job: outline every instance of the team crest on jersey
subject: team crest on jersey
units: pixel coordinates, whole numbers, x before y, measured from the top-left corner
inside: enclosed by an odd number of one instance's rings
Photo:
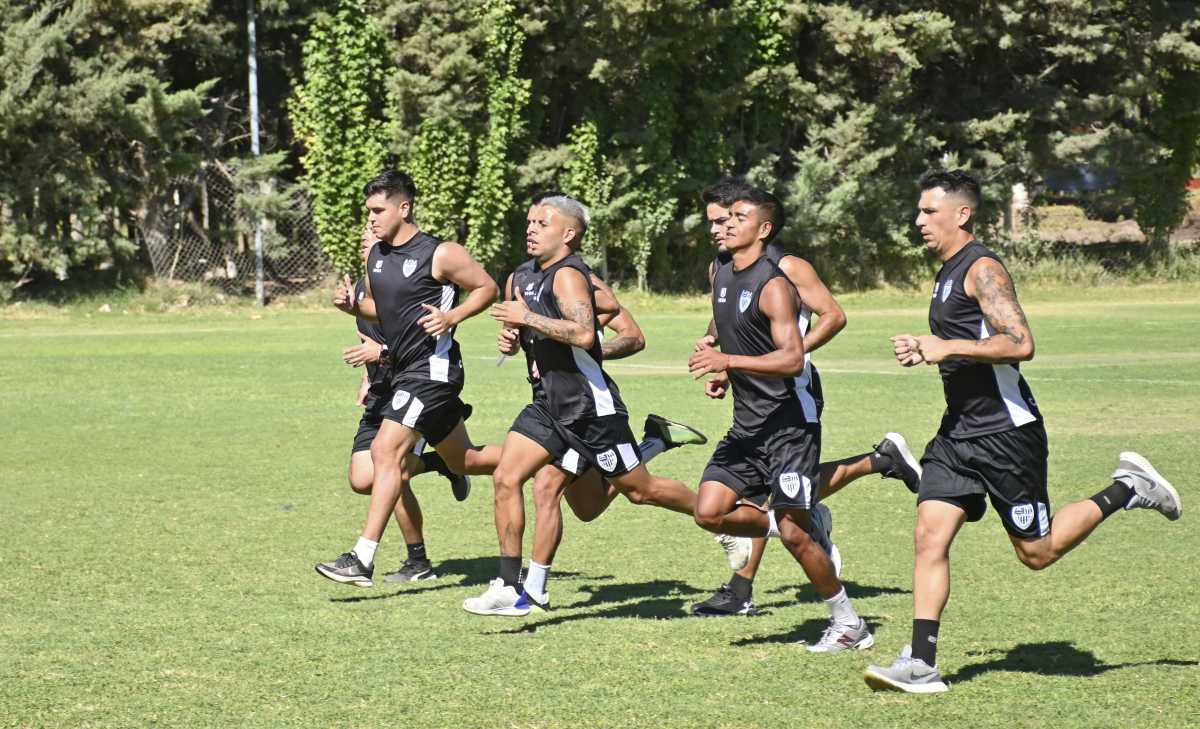
[[[790,499],[794,499],[799,492],[802,483],[801,476],[795,472],[788,472],[780,474],[779,479],[780,487],[783,493]]]
[[[364,300],[365,298],[365,290],[359,292],[357,296],[357,300],[360,302]]]
[[[617,464],[617,454],[611,449],[609,449],[597,455],[597,462],[605,471],[612,472],[615,468]]]
[[[1023,530],[1029,527],[1033,520],[1035,512],[1033,504],[1019,504],[1011,508],[1011,517],[1014,523],[1018,528]]]
[[[952,291],[953,283],[953,279],[950,279],[942,284],[941,300],[943,303],[947,301]]]
[[[402,266],[402,272],[405,277],[409,277],[415,270],[417,266],[417,260],[409,258],[405,260]]]
[[[377,259],[373,271],[377,273],[382,272],[383,261],[382,259]]]
[[[719,292],[718,299],[717,298],[718,303],[726,303],[726,295],[727,291],[726,287],[722,287]]]
[[[740,292],[738,303],[739,312],[744,313],[750,305],[753,294],[749,291],[744,290]]]
[[[397,411],[401,410],[410,399],[410,392],[399,390],[394,393],[391,404],[393,410]]]

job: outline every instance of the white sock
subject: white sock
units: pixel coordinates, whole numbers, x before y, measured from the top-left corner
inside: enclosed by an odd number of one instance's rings
[[[639,445],[643,462],[649,461],[666,450],[666,443],[661,439],[654,436],[643,441]]]
[[[546,583],[550,567],[549,565],[542,565],[531,560],[529,564],[528,571],[525,577],[524,586],[525,591],[535,598],[544,598],[546,594]]]
[[[780,538],[780,534],[774,510],[768,510],[767,514],[769,521],[769,525],[766,537],[769,538],[773,537]]]
[[[370,540],[360,536],[353,550],[360,561],[364,566],[369,568],[372,566],[375,554],[378,547],[378,542]]]
[[[834,596],[824,601],[830,609],[833,620],[840,625],[849,626],[858,626],[860,619],[850,602],[844,587]]]

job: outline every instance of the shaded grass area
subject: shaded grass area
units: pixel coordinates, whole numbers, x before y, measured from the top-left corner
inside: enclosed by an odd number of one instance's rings
[[[1017,564],[994,514],[963,530],[954,554],[954,594],[945,617],[939,661],[954,690],[934,699],[870,693],[859,677],[867,661],[886,662],[909,640],[912,496],[894,482],[866,478],[830,500],[849,593],[877,633],[877,647],[865,654],[812,657],[794,642],[818,637],[827,615],[796,564],[775,544],[768,551],[754,597],[768,614],[754,619],[695,620],[686,609],[729,577],[720,549],[685,517],[620,501],[592,525],[568,519],[551,580],[554,611],[524,619],[481,619],[461,611],[461,599],[480,593],[496,569],[489,481],[477,478],[471,500],[458,505],[438,477],[418,479],[429,547],[442,575],[436,582],[359,591],[322,581],[311,567],[350,546],[367,508],[344,484],[348,450],[358,417],[353,401],[357,374],[339,363],[339,348],[355,342],[350,318],[318,310],[229,308],[144,315],[49,309],[0,320],[1,543],[11,566],[0,579],[0,726],[686,726],[1181,726],[1200,723],[1200,629],[1190,562],[1200,546],[1191,510],[1200,406],[1200,295],[1185,287],[1023,292],[1039,354],[1025,369],[1045,414],[1051,441],[1051,496],[1058,506],[1105,486],[1119,450],[1138,449],[1175,481],[1188,505],[1179,523],[1144,512],[1119,513],[1059,565],[1035,574]],[[826,387],[825,458],[861,453],[892,428],[918,446],[934,434],[942,406],[936,373],[891,365],[887,335],[925,330],[925,295],[886,292],[845,297],[850,326],[816,358]],[[708,318],[697,301],[629,298],[649,342],[646,352],[612,367],[636,425],[650,410],[690,422],[718,438],[729,422],[730,403],[708,401],[686,373],[686,355]],[[476,319],[461,329],[477,441],[498,442],[529,393],[519,363],[495,367],[493,323]],[[694,485],[710,451],[704,447],[672,451],[654,462],[655,470]],[[394,527],[381,545],[379,570],[395,569],[404,554]]]

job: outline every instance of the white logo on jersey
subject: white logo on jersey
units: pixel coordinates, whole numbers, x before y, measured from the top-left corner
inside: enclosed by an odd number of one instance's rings
[[[738,303],[739,312],[745,312],[749,306],[751,302],[753,294],[749,291],[744,290],[740,292]]]
[[[1033,504],[1019,504],[1011,508],[1011,517],[1014,523],[1018,528],[1023,530],[1029,527],[1033,520],[1035,512]]]
[[[611,449],[609,449],[597,455],[597,462],[605,471],[612,472],[617,464],[617,454]]]
[[[384,260],[380,259],[375,262],[374,272],[382,272],[383,261]]]
[[[780,486],[784,494],[790,499],[795,498],[799,491],[801,484],[801,479],[798,473],[794,472],[781,473],[779,478]]]
[[[539,302],[544,290],[544,284],[538,288],[537,292],[532,296],[533,300]]]
[[[727,289],[724,287],[722,287],[719,292],[718,299],[718,303],[726,303],[726,295]]]
[[[943,283],[941,297],[942,303],[946,302],[950,295],[952,291],[953,283],[953,278]]]
[[[393,410],[397,411],[401,410],[410,398],[410,392],[399,390],[394,393],[391,405]]]
[[[415,270],[417,266],[417,260],[409,258],[404,261],[402,268],[402,272],[405,277],[409,277]]]
[[[359,292],[357,296],[357,300],[361,302],[365,299],[365,290]]]

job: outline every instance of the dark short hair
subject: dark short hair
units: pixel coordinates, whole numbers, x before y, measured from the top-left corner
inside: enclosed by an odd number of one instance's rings
[[[753,187],[742,178],[728,176],[722,178],[703,190],[701,196],[705,205],[712,204],[717,204],[727,208],[739,199],[740,195],[745,194]]]
[[[531,199],[531,205],[538,205],[548,198],[557,197],[569,197],[565,192],[558,190],[549,190],[539,192],[533,195]]]
[[[748,202],[765,212],[767,219],[771,224],[771,231],[764,242],[769,243],[773,241],[786,222],[786,215],[781,201],[773,194],[760,188],[747,185],[744,191],[734,197],[733,203],[744,201]]]
[[[364,197],[369,197],[382,192],[389,198],[400,195],[410,202],[414,201],[417,194],[416,186],[412,179],[407,173],[393,169],[388,169],[381,172],[364,186]]]
[[[980,184],[976,178],[964,170],[958,169],[952,171],[941,170],[930,170],[922,175],[918,183],[921,191],[937,188],[941,188],[948,194],[964,194],[971,202],[973,208],[977,209],[982,205],[983,199]]]

